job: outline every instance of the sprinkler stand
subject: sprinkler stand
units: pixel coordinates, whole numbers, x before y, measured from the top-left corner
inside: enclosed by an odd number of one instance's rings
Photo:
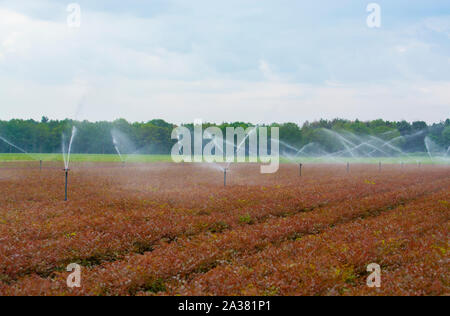
[[[382,169],[382,164],[383,163],[379,162],[379,170],[381,173]]]
[[[226,187],[227,181],[227,172],[228,168],[224,168],[223,171],[224,169],[224,187]]]
[[[65,173],[65,201],[68,201],[68,177],[69,169],[64,169]]]
[[[43,162],[44,161],[40,160],[40,171],[42,171],[42,166]]]
[[[350,173],[350,164],[348,161],[347,166],[347,173]]]
[[[302,177],[302,169],[303,165],[301,162],[299,165],[299,176]]]

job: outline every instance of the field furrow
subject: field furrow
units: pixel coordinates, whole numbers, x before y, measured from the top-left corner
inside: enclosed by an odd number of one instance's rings
[[[289,217],[298,213],[310,211],[347,200],[356,199],[392,190],[393,182],[398,187],[406,188],[417,183],[432,181],[445,177],[445,175],[429,175],[403,174],[399,177],[388,177],[378,174],[370,176],[370,182],[360,177],[348,177],[343,179],[339,176],[325,177],[316,180],[307,178],[290,180],[296,184],[287,182],[283,185],[250,187],[241,186],[225,190],[221,188],[192,188],[204,197],[200,199],[190,199],[190,194],[176,189],[167,190],[159,189],[155,191],[152,186],[145,192],[129,193],[135,188],[147,188],[137,181],[133,181],[133,188],[127,182],[103,176],[97,181],[102,187],[116,190],[125,188],[124,197],[118,196],[108,201],[99,200],[102,194],[94,190],[92,200],[98,205],[73,208],[65,206],[59,209],[35,203],[33,196],[26,213],[17,209],[0,213],[1,218],[10,225],[0,225],[0,273],[5,281],[12,281],[27,274],[36,273],[45,277],[73,262],[79,263],[85,266],[95,266],[104,262],[120,260],[129,253],[144,253],[152,250],[162,241],[171,241],[207,232],[218,233],[248,224],[264,223],[274,217]],[[152,179],[161,186],[163,180],[158,175]],[[17,187],[13,185],[10,192],[16,192]],[[82,175],[78,181],[87,182]],[[111,185],[111,181],[116,181],[116,186]],[[19,201],[24,197],[16,197]]]
[[[81,290],[69,291],[65,285],[64,273],[56,273],[50,278],[40,276],[30,271],[30,276],[22,277],[19,281],[3,285],[0,293],[32,293],[36,294],[49,293],[62,295],[73,294],[109,295],[165,292],[170,285],[172,291],[177,285],[188,283],[202,275],[206,275],[217,268],[258,253],[269,247],[276,247],[285,242],[290,242],[312,236],[325,233],[331,229],[369,218],[376,217],[385,212],[414,201],[433,196],[433,192],[449,190],[450,179],[446,173],[427,175],[401,173],[391,178],[384,175],[372,175],[371,180],[362,181],[366,177],[349,177],[350,182],[356,184],[333,191],[335,198],[328,198],[327,192],[314,189],[310,190],[311,194],[322,193],[327,203],[307,213],[296,198],[294,203],[286,203],[279,211],[259,218],[253,213],[231,213],[235,216],[245,214],[245,218],[240,218],[225,229],[211,230],[200,230],[196,233],[181,235],[171,240],[162,239],[141,255],[131,253],[110,263],[98,261],[99,266],[83,269],[83,286]],[[275,195],[274,208],[289,195],[285,192],[277,199],[276,193],[278,188],[269,188]],[[387,178],[386,185],[379,184],[377,176]],[[309,196],[305,192],[305,196],[314,199],[314,195]],[[403,184],[394,186],[395,181]],[[309,191],[302,187],[303,192]],[[265,200],[264,205],[269,201]]]
[[[167,291],[170,295],[357,295],[363,294],[370,295],[443,295],[448,294],[449,277],[448,234],[450,216],[448,204],[442,203],[450,197],[449,190],[447,189],[412,202],[377,217],[362,219],[332,228],[319,234],[307,236],[268,247],[260,252],[238,258],[188,280],[172,282]],[[382,269],[382,287],[378,289],[369,288],[365,282],[369,274],[365,269],[372,263],[378,263]]]

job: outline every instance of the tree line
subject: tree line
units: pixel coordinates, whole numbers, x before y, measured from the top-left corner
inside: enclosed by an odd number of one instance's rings
[[[43,117],[41,121],[14,119],[7,121],[0,121],[0,136],[29,153],[61,153],[63,134],[70,138],[72,126],[77,126],[77,135],[74,140],[73,153],[100,154],[112,154],[116,153],[111,131],[119,131],[130,143],[136,153],[149,154],[169,154],[176,140],[171,139],[172,131],[177,125],[157,119],[146,122],[129,122],[124,119],[120,119],[113,122],[102,121],[98,122],[63,120],[53,120]],[[312,142],[318,142],[323,135],[317,132],[324,128],[336,131],[346,131],[358,135],[372,135],[387,141],[394,138],[403,138],[399,146],[406,152],[425,152],[424,138],[428,137],[434,142],[446,150],[450,145],[450,119],[429,125],[423,121],[409,122],[404,121],[396,122],[381,120],[366,121],[335,119],[306,122],[301,126],[295,123],[273,124],[267,126],[280,128],[280,140],[295,147],[300,148]],[[253,124],[242,122],[216,124],[205,123],[204,128],[215,126],[225,131],[227,127],[241,127],[245,129]],[[8,144],[0,138],[0,153],[17,153],[21,151]],[[327,141],[325,149],[330,152],[334,150],[332,141]],[[182,124],[193,130],[193,124]]]

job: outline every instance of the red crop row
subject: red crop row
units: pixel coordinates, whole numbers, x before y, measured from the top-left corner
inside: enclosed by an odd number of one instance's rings
[[[395,179],[400,184],[396,189],[392,183],[385,186],[376,183],[383,177],[373,175],[369,184],[364,184],[360,177],[351,177],[357,181],[358,190],[350,185],[354,193],[342,191],[350,199],[340,203],[332,204],[308,213],[297,213],[302,205],[290,195],[285,192],[286,188],[280,188],[280,197],[275,197],[274,208],[289,216],[285,218],[268,218],[263,222],[251,225],[247,218],[239,219],[240,224],[236,224],[222,233],[199,233],[195,236],[185,236],[172,243],[162,243],[152,252],[141,255],[128,256],[119,261],[84,270],[83,275],[83,287],[79,290],[73,291],[66,289],[64,277],[68,274],[61,274],[53,279],[31,276],[10,284],[5,284],[0,290],[0,294],[52,294],[134,294],[142,290],[157,292],[165,289],[164,284],[177,280],[181,282],[191,275],[208,272],[218,265],[229,262],[254,254],[268,246],[307,235],[319,233],[334,225],[350,222],[358,218],[378,215],[381,212],[445,187],[449,188],[450,182],[448,176],[435,174],[431,177],[420,177],[414,181],[412,175],[400,175],[403,179]],[[311,195],[304,195],[314,201],[314,192],[328,197],[325,192],[316,191],[316,187],[309,184]],[[248,217],[256,216],[254,206],[248,204],[245,209],[254,212]],[[265,201],[261,205],[270,205],[268,196],[264,196]],[[343,200],[337,189],[335,195],[339,197],[335,201]],[[411,182],[409,187],[404,187],[403,180]],[[288,204],[287,195],[295,202]],[[269,188],[271,192],[277,192],[277,188]],[[264,210],[256,208],[260,213]]]
[[[320,234],[306,236],[295,241],[288,241],[268,247],[262,251],[252,255],[240,257],[230,262],[189,280],[172,284],[168,293],[172,295],[359,295],[442,295],[449,294],[449,265],[448,258],[449,204],[444,202],[450,197],[449,191],[444,191],[400,207],[374,218],[362,219],[328,230]],[[369,288],[366,283],[368,273],[365,268],[372,263],[380,264],[382,271],[382,285],[379,289]]]
[[[71,262],[94,265],[107,261],[121,259],[126,254],[135,252],[140,253],[150,250],[161,240],[174,240],[181,237],[195,235],[206,231],[217,232],[238,227],[247,222],[258,223],[274,216],[285,216],[350,199],[355,199],[391,190],[394,186],[407,187],[420,181],[427,182],[434,181],[445,176],[433,174],[405,174],[389,176],[377,174],[370,174],[370,183],[360,176],[344,178],[332,175],[300,179],[289,177],[276,186],[237,186],[225,189],[212,186],[179,187],[164,171],[153,175],[151,184],[146,183],[141,170],[131,171],[131,177],[125,177],[122,170],[112,170],[111,174],[94,176],[81,173],[74,176],[74,196],[84,197],[67,205],[55,200],[56,176],[48,173],[25,177],[29,190],[23,190],[23,178],[2,185],[4,202],[0,212],[0,273],[2,279],[11,281],[28,274],[35,273],[45,276]],[[186,176],[193,177],[192,171],[188,170]]]

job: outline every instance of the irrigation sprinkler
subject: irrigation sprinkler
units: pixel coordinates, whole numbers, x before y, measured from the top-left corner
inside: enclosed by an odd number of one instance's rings
[[[379,170],[381,173],[382,169],[382,164],[383,163],[379,162]]]
[[[65,173],[65,201],[68,201],[68,179],[69,169],[64,169]]]
[[[65,168],[63,169],[65,172],[65,201],[69,200],[68,199],[68,177],[69,171],[70,157],[72,146],[73,141],[77,133],[77,129],[74,125],[72,128],[72,133],[67,151],[66,152],[65,143],[63,140],[63,147],[62,150]],[[63,139],[64,139],[64,133],[63,135]]]
[[[224,187],[226,187],[227,181],[227,172],[228,168],[225,168],[223,169],[224,173]]]
[[[350,173],[350,164],[348,161],[347,166],[347,173]]]
[[[42,171],[42,167],[43,163],[41,159],[40,161],[40,171]]]
[[[301,162],[299,165],[299,176],[302,177],[302,169],[303,165]]]

